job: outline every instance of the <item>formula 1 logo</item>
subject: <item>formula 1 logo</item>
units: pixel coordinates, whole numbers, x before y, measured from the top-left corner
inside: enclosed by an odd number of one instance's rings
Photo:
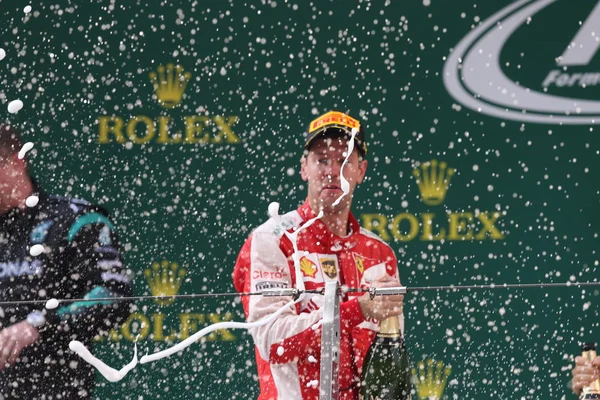
[[[558,0],[521,0],[513,3],[496,13],[470,32],[460,41],[445,63],[443,76],[446,89],[461,104],[476,111],[499,118],[517,121],[553,124],[600,124],[600,102],[591,98],[578,97],[584,94],[590,96],[590,88],[600,85],[600,72],[578,70],[588,66],[600,46],[598,25],[600,27],[600,1],[596,4],[582,24],[573,24],[575,33],[566,48],[556,48],[556,54],[543,53],[543,57],[555,65],[547,71],[533,71],[539,75],[538,84],[524,84],[508,77],[503,69],[500,56],[507,42],[518,29],[536,19],[536,15]],[[545,21],[548,33],[558,26]],[[571,89],[568,94],[559,92],[570,88],[581,89],[574,93]],[[520,41],[519,46],[532,45],[526,41]],[[570,73],[569,68],[575,69],[578,73]],[[531,65],[523,66],[532,69]]]

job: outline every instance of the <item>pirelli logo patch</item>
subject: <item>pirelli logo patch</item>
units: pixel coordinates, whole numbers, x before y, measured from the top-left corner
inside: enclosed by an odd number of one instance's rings
[[[347,127],[351,129],[353,128],[360,129],[360,125],[359,121],[345,114],[340,112],[333,111],[327,113],[312,121],[309,126],[309,134],[314,132],[324,127],[331,125],[335,125]]]

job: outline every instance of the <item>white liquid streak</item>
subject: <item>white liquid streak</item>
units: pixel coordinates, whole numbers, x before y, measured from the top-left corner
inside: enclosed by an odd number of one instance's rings
[[[143,364],[161,359],[183,350],[200,339],[202,337],[214,331],[224,329],[233,329],[237,328],[246,329],[262,326],[270,322],[280,315],[284,311],[303,299],[301,297],[294,301],[291,301],[269,316],[258,321],[250,323],[234,322],[221,322],[208,326],[181,342],[167,349],[151,355],[143,356],[140,360],[140,364]]]
[[[28,142],[23,145],[18,154],[18,158],[21,159],[23,159],[28,151],[29,151],[34,147],[34,143],[30,142]]]
[[[137,342],[134,346],[134,355],[132,361],[120,370],[117,370],[107,365],[102,361],[92,355],[90,351],[80,341],[70,341],[69,348],[94,367],[110,382],[117,382],[124,378],[130,370],[132,370],[138,364],[137,353]]]
[[[308,252],[302,252],[302,253],[298,250],[297,239],[300,232],[305,229],[312,225],[315,221],[321,218],[324,214],[322,210],[318,214],[315,218],[309,220],[302,225],[295,231],[293,233],[285,232],[285,234],[291,242],[293,246],[294,252],[292,256],[294,262],[296,283],[296,288],[301,291],[304,291],[305,289],[303,277],[300,267],[300,262],[301,256]],[[304,295],[304,292],[300,297],[301,299]]]
[[[140,365],[161,359],[183,350],[193,344],[202,337],[214,331],[224,329],[233,329],[238,328],[247,329],[264,325],[270,322],[281,314],[285,310],[289,307],[293,307],[296,303],[302,301],[302,296],[295,301],[291,301],[269,316],[253,323],[227,322],[216,323],[205,328],[179,343],[167,349],[151,355],[143,356],[139,361]],[[75,341],[71,341],[69,345],[70,349],[76,353],[84,360],[96,368],[105,378],[111,382],[116,382],[124,378],[138,363],[137,356],[137,342],[135,348],[134,359],[119,371],[116,370],[94,356],[91,353],[81,342]]]
[[[59,303],[59,301],[55,298],[51,298],[53,299],[50,299],[46,302],[45,307],[47,309],[54,309],[58,307]]]
[[[341,186],[343,193],[333,204],[333,206],[338,205],[345,196],[349,193],[350,189],[350,185],[346,178],[344,177],[343,173],[344,167],[347,163],[349,158],[354,150],[354,143],[355,137],[358,131],[356,128],[352,128],[351,137],[348,143],[348,147],[346,157],[341,167],[340,175],[341,177]]]

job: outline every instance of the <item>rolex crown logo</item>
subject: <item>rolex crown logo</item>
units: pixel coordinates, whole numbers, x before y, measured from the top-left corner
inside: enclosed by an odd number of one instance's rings
[[[449,187],[451,178],[456,171],[452,168],[447,168],[447,164],[443,162],[438,163],[438,160],[431,160],[414,169],[412,174],[415,176],[423,202],[428,205],[438,205],[443,203],[447,191]]]
[[[170,109],[178,105],[181,101],[188,82],[192,76],[190,72],[185,72],[182,66],[170,63],[166,67],[162,65],[158,66],[157,71],[149,73],[149,76],[152,81],[156,95],[160,104],[164,107]]]
[[[150,288],[151,294],[154,296],[173,296],[177,294],[179,290],[184,277],[187,271],[176,263],[165,260],[161,262],[153,262],[152,267],[145,270],[144,273]],[[163,298],[154,300],[161,306],[173,304],[176,298]]]
[[[429,359],[424,362],[419,362],[418,369],[412,368],[411,370],[415,384],[418,400],[437,400],[441,399],[447,384],[447,380],[451,372],[451,366],[444,366],[443,361],[436,361]]]

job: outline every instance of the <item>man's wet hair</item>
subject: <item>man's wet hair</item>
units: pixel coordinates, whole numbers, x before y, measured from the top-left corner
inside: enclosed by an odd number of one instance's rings
[[[12,126],[8,124],[0,124],[0,156],[6,157],[12,154],[17,154],[20,150],[22,146],[22,140],[20,135],[18,131]]]

